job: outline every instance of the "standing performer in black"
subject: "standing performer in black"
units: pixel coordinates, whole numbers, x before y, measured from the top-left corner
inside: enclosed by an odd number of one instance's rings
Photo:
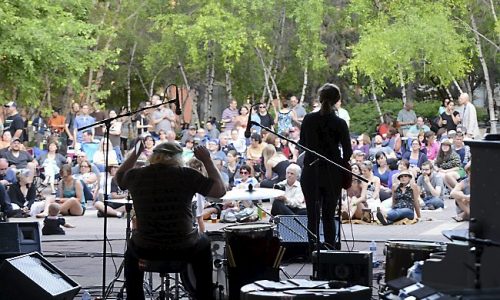
[[[143,286],[144,273],[139,268],[139,259],[158,260],[179,260],[191,263],[195,274],[196,284],[195,299],[213,299],[212,268],[212,261],[210,243],[206,235],[198,232],[197,228],[193,227],[191,202],[195,193],[218,198],[225,194],[224,184],[217,169],[211,159],[208,150],[203,146],[194,147],[194,156],[202,161],[208,174],[208,178],[194,169],[183,167],[182,156],[182,148],[175,143],[165,142],[155,147],[149,159],[150,164],[142,168],[134,167],[143,148],[142,141],[138,142],[142,144],[131,150],[131,154],[119,169],[116,175],[117,182],[122,189],[127,189],[132,196],[136,215],[136,229],[129,243],[125,256],[125,272],[126,286],[128,299],[144,299]]]
[[[349,132],[346,122],[336,115],[334,104],[341,100],[341,94],[339,89],[336,85],[328,83],[319,88],[319,100],[322,108],[318,111],[310,113],[305,116],[301,127],[300,144],[343,166],[347,164],[352,154]],[[317,226],[321,208],[325,243],[335,246],[335,224],[334,220],[335,212],[341,193],[342,178],[345,174],[342,170],[306,151],[304,162],[303,172],[300,181],[305,198],[308,220],[308,229],[318,237]],[[309,239],[311,247],[315,242],[310,235]]]

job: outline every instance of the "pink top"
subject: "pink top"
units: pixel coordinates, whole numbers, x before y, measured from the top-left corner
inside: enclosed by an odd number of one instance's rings
[[[428,145],[426,148],[426,154],[428,159],[431,160],[435,160],[437,156],[439,149],[439,144],[435,141],[431,144],[430,148]]]

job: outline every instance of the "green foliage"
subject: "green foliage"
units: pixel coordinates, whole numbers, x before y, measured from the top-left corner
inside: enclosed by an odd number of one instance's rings
[[[349,112],[351,118],[350,123],[350,132],[359,134],[367,131],[370,134],[376,132],[376,127],[381,122],[377,110],[373,101],[370,101],[365,103],[348,105],[346,108]],[[427,101],[420,101],[415,103],[414,108],[417,115],[429,119],[435,118],[437,116],[439,107],[441,105],[441,101],[437,100],[431,100]],[[379,102],[382,114],[389,113],[396,120],[398,113],[402,108],[402,104],[400,99],[387,99]]]

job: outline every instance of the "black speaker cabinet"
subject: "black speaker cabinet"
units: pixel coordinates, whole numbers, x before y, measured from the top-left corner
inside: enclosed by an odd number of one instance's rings
[[[5,223],[0,223],[0,260],[11,257],[32,252],[41,252],[41,246],[39,224],[38,222],[7,222]]]
[[[369,251],[353,251],[351,252],[343,251],[320,250],[319,269],[317,262],[317,252],[312,252],[313,260],[313,274],[317,274],[317,278],[314,280],[332,280],[345,281],[350,285],[361,285],[371,287],[373,275],[372,272],[372,253]]]
[[[31,299],[44,300],[69,300],[74,298],[80,289],[80,285],[75,282],[54,266],[39,253],[35,252],[27,254],[5,260],[0,267],[0,299],[19,300]]]

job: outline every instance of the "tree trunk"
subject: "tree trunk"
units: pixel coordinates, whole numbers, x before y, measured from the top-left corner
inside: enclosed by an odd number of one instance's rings
[[[460,86],[456,80],[457,79],[453,79],[453,82],[455,86],[459,91],[460,93],[464,93],[463,92]],[[452,98],[449,99],[452,100]]]
[[[46,92],[45,95],[46,96],[45,99],[47,102],[47,108],[52,109],[51,94],[51,81],[48,75],[49,74],[45,74],[44,79]]]
[[[373,100],[376,107],[377,111],[378,112],[381,123],[385,122],[384,121],[383,117],[379,103],[377,99],[377,96],[375,90],[375,85],[374,81],[372,77],[370,77],[370,84],[371,84]]]
[[[270,104],[273,99],[271,89],[269,85],[270,74],[263,59],[262,55],[260,51],[256,46],[255,48],[256,52],[260,60],[262,68],[263,68],[265,80],[265,86],[267,89],[267,90],[269,97],[267,102],[267,106],[268,108]]]
[[[69,111],[71,109],[72,101],[71,101],[74,95],[74,93],[73,88],[71,84],[68,84],[64,89],[61,102],[62,106],[61,108],[64,112],[65,113]]]
[[[212,112],[213,94],[214,90],[215,72],[215,63],[214,56],[212,53],[210,68],[209,87],[208,92],[209,90],[208,99],[208,105],[207,112],[204,119],[205,123],[207,122],[209,117],[212,117]]]
[[[231,76],[231,72],[230,70],[226,70],[226,75],[225,73],[226,81],[226,91],[228,99],[232,99],[233,98],[232,93],[232,85]]]
[[[192,104],[191,111],[192,114],[191,119],[194,124],[199,123],[198,108],[197,96],[191,96],[191,88],[189,83],[182,63],[179,60],[178,64],[184,83],[187,89],[187,96],[182,98],[182,102],[181,105],[183,105],[182,110],[183,111],[185,111],[186,101],[184,101],[184,100],[189,98],[190,96],[192,100]],[[185,118],[184,120],[184,115],[182,115],[182,124],[186,123]]]
[[[142,87],[147,97],[148,96],[149,98],[149,92],[146,86],[145,85],[144,81],[141,74],[140,73],[138,69],[134,66],[133,65],[134,70],[136,73],[137,77],[138,77]]]
[[[402,91],[401,90],[402,96],[403,104],[406,104],[407,100],[407,97],[405,84],[402,69],[401,71],[401,67],[399,73],[399,74]]]
[[[493,0],[490,0],[489,2],[491,10],[495,23],[496,25],[498,22],[498,20],[495,9],[495,4],[494,6]],[[497,38],[500,43],[500,32],[497,33]],[[498,5],[498,2],[497,3]]]
[[[497,121],[495,113],[495,105],[489,76],[489,72],[488,67],[484,58],[481,43],[480,38],[477,32],[477,26],[475,18],[471,11],[471,25],[474,30],[474,34],[476,45],[478,52],[478,57],[482,66],[483,70],[487,94],[488,107],[491,127],[490,133],[496,134],[497,132],[496,127]]]
[[[152,79],[150,83],[149,92],[149,99],[154,93],[154,87],[156,80],[161,73],[167,68],[167,65],[165,65],[156,72]]]
[[[300,99],[300,100],[301,105],[304,101],[306,90],[308,82],[308,62],[306,61],[304,69],[303,85],[301,94]]]
[[[127,107],[130,112],[131,110],[131,86],[130,82],[131,78],[131,71],[135,55],[135,53],[137,45],[137,41],[135,41],[131,51],[130,59],[127,71],[127,82],[126,86],[127,94]]]

